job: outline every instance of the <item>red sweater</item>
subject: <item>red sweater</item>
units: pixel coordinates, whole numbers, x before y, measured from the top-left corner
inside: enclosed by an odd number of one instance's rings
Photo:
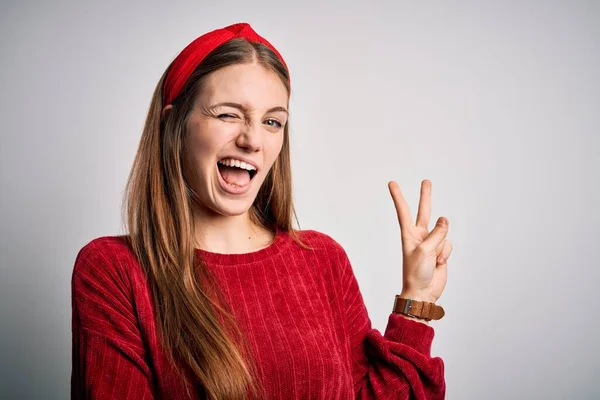
[[[372,327],[359,287],[346,253],[340,245],[329,236],[312,230],[300,231],[301,237],[313,250],[301,249],[287,232],[279,230],[272,245],[255,252],[244,254],[219,254],[197,249],[215,276],[240,326],[257,356],[258,373],[268,397],[276,399],[443,399],[446,393],[443,359],[429,355],[435,330],[430,326],[390,313],[384,335]],[[151,292],[139,263],[122,238],[111,236],[94,239],[80,250],[75,262],[72,280],[72,368],[71,387],[72,399],[186,399],[185,390],[157,337]],[[201,388],[195,398],[202,398]]]

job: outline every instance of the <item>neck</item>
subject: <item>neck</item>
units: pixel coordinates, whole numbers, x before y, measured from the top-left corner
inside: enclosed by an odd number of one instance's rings
[[[216,253],[229,254],[236,254],[253,252],[268,246],[273,240],[273,235],[270,231],[263,227],[252,223],[249,216],[249,212],[235,216],[227,216],[211,214],[203,210],[194,210],[195,238],[195,247],[208,251]]]

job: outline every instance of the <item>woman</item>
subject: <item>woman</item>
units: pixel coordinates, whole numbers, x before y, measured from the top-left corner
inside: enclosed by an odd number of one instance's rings
[[[125,211],[129,235],[96,238],[79,250],[73,273],[73,366],[71,384],[72,398],[114,399],[193,398],[234,399],[258,398],[279,399],[364,399],[444,398],[445,392],[443,360],[429,356],[434,333],[427,321],[443,317],[443,310],[435,304],[446,283],[446,261],[451,251],[445,218],[429,233],[430,181],[423,182],[417,222],[415,227],[397,183],[389,185],[401,226],[404,262],[404,290],[397,298],[384,335],[372,328],[350,261],[342,247],[326,234],[292,229],[294,210],[292,202],[288,115],[290,80],[287,66],[278,51],[244,22],[206,33],[188,45],[165,71],[154,92],[142,138],[128,182]],[[404,298],[414,300],[406,306]]]

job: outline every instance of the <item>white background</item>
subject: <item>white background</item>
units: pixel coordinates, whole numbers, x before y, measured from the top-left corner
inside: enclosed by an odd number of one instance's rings
[[[70,280],[77,250],[95,237],[121,233],[120,204],[153,89],[165,68],[183,47],[202,33],[244,20],[279,49],[290,67],[292,80],[291,125],[294,196],[302,228],[324,231],[343,245],[350,257],[374,326],[383,331],[396,294],[401,291],[401,251],[398,225],[386,182],[397,179],[415,216],[421,180],[430,179],[433,185],[433,223],[438,216],[447,216],[455,252],[450,256],[448,285],[439,302],[448,314],[436,323],[432,353],[445,361],[448,399],[590,399],[600,397],[597,375],[600,366],[598,302],[600,198],[598,172],[600,143],[600,3],[595,1],[485,1],[294,2],[256,1],[99,3],[3,1],[0,7],[0,202],[1,267],[0,292],[0,394],[11,399],[68,399],[71,364]]]

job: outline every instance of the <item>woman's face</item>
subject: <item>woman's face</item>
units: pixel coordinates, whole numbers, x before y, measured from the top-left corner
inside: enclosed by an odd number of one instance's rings
[[[284,85],[276,74],[257,64],[243,64],[222,68],[210,74],[196,99],[188,120],[185,149],[194,171],[192,185],[199,198],[202,211],[227,216],[241,215],[247,212],[253,203],[260,187],[279,154],[283,143],[284,127],[287,122],[288,93]]]

